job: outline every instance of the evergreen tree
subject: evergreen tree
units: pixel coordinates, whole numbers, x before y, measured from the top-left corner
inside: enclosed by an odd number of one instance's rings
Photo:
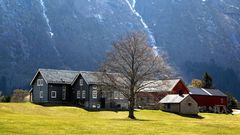
[[[207,88],[208,89],[213,88],[213,81],[211,76],[206,72],[205,72],[202,79],[202,86],[203,88]]]

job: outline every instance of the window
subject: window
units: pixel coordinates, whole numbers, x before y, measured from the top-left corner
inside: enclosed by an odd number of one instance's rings
[[[97,90],[97,86],[95,85],[93,86],[92,87],[93,90]]]
[[[193,103],[188,103],[188,106],[191,106],[192,104]]]
[[[37,82],[37,86],[43,86],[43,79],[38,79]]]
[[[85,100],[86,96],[86,91],[84,89],[82,92],[82,98],[84,98]]]
[[[167,109],[170,109],[171,108],[171,104],[167,104]]]
[[[83,87],[83,79],[78,80],[81,82],[79,82],[81,87],[82,85]]]
[[[124,96],[121,92],[119,96],[120,99],[124,99]]]
[[[63,86],[62,91],[62,100],[66,100],[66,86]]]
[[[39,93],[40,98],[43,98],[43,91],[40,91],[40,95]]]
[[[77,93],[77,99],[80,99],[80,90],[78,90]]]
[[[97,90],[93,90],[92,93],[92,98],[95,99],[97,98]]]
[[[56,91],[51,91],[51,98],[56,98],[57,96],[57,95]]]
[[[114,91],[114,99],[118,99],[119,98],[118,93],[119,95],[118,91]]]

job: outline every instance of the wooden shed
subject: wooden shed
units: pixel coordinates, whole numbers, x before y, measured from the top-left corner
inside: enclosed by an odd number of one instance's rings
[[[188,94],[178,95],[180,94],[171,94],[173,95],[168,95],[163,98],[159,103],[160,103],[160,108],[161,110],[175,113],[184,114],[198,114],[199,111],[197,102]]]

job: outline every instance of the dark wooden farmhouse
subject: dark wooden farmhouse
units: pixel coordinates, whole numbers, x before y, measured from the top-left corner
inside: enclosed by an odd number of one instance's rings
[[[160,109],[165,111],[177,113],[182,114],[195,114],[195,116],[198,112],[199,111],[197,102],[188,94],[181,94],[183,95],[175,94],[171,94],[164,97],[164,98],[160,100]]]
[[[32,96],[32,102],[36,103],[40,103],[61,104],[66,104],[71,103],[73,99],[72,96],[72,90],[71,85],[76,77],[79,73],[80,72],[74,71],[61,70],[43,69],[39,69],[33,79],[30,84],[32,87],[32,92],[31,90]]]
[[[108,91],[110,90],[102,90],[103,87],[101,87],[102,83],[102,81],[98,78],[103,74],[100,72],[94,72],[80,71],[80,73],[74,82],[73,81],[72,87],[74,95],[75,95],[74,98],[75,103],[76,103],[83,106],[87,108],[110,108],[123,109],[127,109],[128,107],[128,101],[119,91],[115,90]]]
[[[102,90],[99,86],[101,82],[98,78],[99,72],[72,71],[66,70],[41,69],[40,69],[39,69],[31,82],[32,90],[31,89],[32,101],[33,103],[42,104],[62,104],[79,105],[91,109],[98,109],[103,108],[112,109],[110,108],[124,109],[128,108],[128,102],[124,96],[116,90],[106,91],[107,90]]]
[[[227,97],[224,93],[217,89],[213,89],[195,88],[191,88],[191,87],[189,88],[190,92],[189,93],[193,99],[197,102],[200,109],[200,111],[209,111],[216,112],[220,113],[227,112],[226,105],[227,107]]]
[[[138,108],[153,109],[158,109],[160,108],[159,103],[159,101],[167,95],[170,94],[188,94],[189,92],[188,88],[185,86],[184,82],[180,79],[175,79],[171,80],[166,80],[148,81],[144,82],[144,84],[146,84],[142,90],[137,94],[137,101],[136,103]]]

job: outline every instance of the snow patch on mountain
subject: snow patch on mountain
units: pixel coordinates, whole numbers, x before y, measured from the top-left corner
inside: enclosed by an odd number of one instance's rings
[[[43,0],[39,0],[40,3],[42,7],[42,13],[47,25],[49,29],[49,34],[51,39],[54,35],[54,32],[53,34],[52,29],[50,25],[49,19],[46,13],[47,11],[47,9]]]
[[[156,41],[151,31],[148,26],[145,22],[142,16],[137,12],[135,8],[136,4],[136,0],[132,0],[132,2],[129,1],[131,0],[125,0],[130,9],[134,15],[135,15],[139,18],[141,23],[147,32],[149,36],[151,45],[152,45],[153,49],[155,54],[157,55],[159,54],[158,51],[158,47],[156,45]]]

